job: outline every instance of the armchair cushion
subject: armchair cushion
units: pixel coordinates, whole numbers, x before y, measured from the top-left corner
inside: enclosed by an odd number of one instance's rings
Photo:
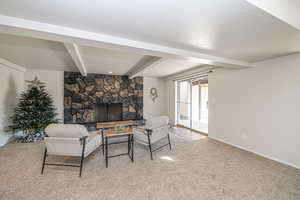
[[[81,156],[83,144],[81,139],[86,137],[85,149],[84,156],[85,157],[95,150],[98,147],[102,144],[102,138],[96,131],[89,133],[85,127],[81,125],[71,124],[51,124],[46,127],[45,131],[48,137],[45,137],[45,142],[47,149],[47,153],[51,155],[75,156]]]
[[[51,137],[45,137],[45,142],[47,149],[47,153],[50,155],[74,156],[81,156],[82,152],[82,142],[77,138],[71,138]],[[102,144],[102,138],[100,135],[96,134],[90,134],[86,139],[86,143],[84,157],[88,156],[91,153]]]
[[[168,136],[169,130],[169,118],[166,116],[160,116],[158,117],[157,117],[147,120],[144,127],[138,127],[134,129],[134,136],[137,142],[144,144],[148,144],[148,137],[146,129],[147,129],[151,130],[150,139],[150,140],[152,144]]]
[[[135,128],[133,129],[134,133],[134,137],[137,142],[144,144],[148,144],[148,138],[146,130],[144,130]]]
[[[84,156],[86,157],[87,156],[91,153],[102,144],[102,139],[101,135],[93,133],[91,134],[89,134],[89,135],[86,142],[86,147]]]
[[[74,124],[51,124],[46,127],[45,132],[49,137],[53,137],[72,138],[82,138],[86,136],[88,136],[88,132],[86,128],[82,125]]]
[[[157,116],[159,117],[155,117],[148,120],[146,120],[145,127],[147,129],[152,129],[167,125],[169,124],[169,117],[167,116]]]

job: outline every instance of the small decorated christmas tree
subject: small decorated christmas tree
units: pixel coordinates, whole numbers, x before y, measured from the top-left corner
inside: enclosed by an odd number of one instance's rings
[[[26,81],[28,84],[28,89],[21,94],[19,101],[11,118],[12,122],[11,129],[15,131],[23,131],[23,136],[17,140],[20,142],[32,142],[39,141],[43,140],[44,136],[43,132],[47,125],[58,122],[57,116],[56,109],[53,104],[53,100],[51,96],[45,91],[45,84],[39,81],[37,77],[32,81]]]

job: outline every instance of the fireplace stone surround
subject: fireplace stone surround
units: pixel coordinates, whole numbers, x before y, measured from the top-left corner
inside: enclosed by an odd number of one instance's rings
[[[119,104],[122,105],[122,120],[138,120],[143,119],[143,78],[141,77],[130,79],[126,76],[96,74],[89,74],[85,77],[77,72],[64,72],[64,123],[74,123],[89,124],[99,122],[99,118],[97,121],[97,111],[94,109],[99,105]]]

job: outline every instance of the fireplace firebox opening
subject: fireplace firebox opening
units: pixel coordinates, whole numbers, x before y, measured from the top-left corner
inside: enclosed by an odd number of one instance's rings
[[[99,103],[101,104],[96,104],[93,106],[94,116],[94,121],[97,122],[115,121],[119,121],[123,120],[122,105],[122,103]]]

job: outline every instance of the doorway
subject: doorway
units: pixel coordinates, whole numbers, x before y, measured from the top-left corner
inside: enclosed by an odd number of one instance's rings
[[[177,124],[184,127],[200,132],[208,134],[208,81],[207,77],[203,77],[197,78],[187,80],[179,81],[177,83],[177,96],[176,100],[177,104]]]

